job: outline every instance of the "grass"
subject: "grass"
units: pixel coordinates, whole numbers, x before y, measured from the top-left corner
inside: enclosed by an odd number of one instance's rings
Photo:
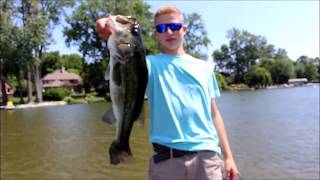
[[[90,95],[86,95],[86,96],[79,97],[75,97],[69,96],[65,98],[64,97],[64,101],[65,101],[69,104],[78,104],[95,103],[106,102],[106,99],[103,97],[94,96]]]
[[[107,102],[107,101],[104,97],[100,97],[95,94],[97,93],[91,93],[87,94],[74,94],[64,98],[63,101],[67,102],[69,104],[81,104],[96,103]],[[20,103],[20,98],[18,97],[11,97],[10,96],[9,101],[12,101],[14,105],[18,105],[22,103]],[[23,99],[26,104],[28,99],[29,98],[25,97],[23,98]],[[35,96],[33,96],[32,101],[35,102]]]

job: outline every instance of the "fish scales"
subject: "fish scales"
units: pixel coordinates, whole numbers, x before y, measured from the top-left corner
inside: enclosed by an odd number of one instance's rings
[[[118,164],[122,161],[123,153],[129,156],[132,155],[129,145],[129,140],[134,121],[138,119],[140,113],[143,107],[145,90],[147,85],[147,78],[148,74],[145,57],[145,49],[143,43],[142,36],[136,19],[130,16],[124,16],[119,15],[115,16],[110,16],[104,19],[103,20],[108,34],[108,48],[110,52],[110,60],[108,69],[106,73],[106,77],[110,82],[110,94],[112,102],[112,109],[107,112],[104,116],[105,121],[111,123],[115,120],[117,124],[116,138],[112,143],[109,149],[110,160],[111,164]]]

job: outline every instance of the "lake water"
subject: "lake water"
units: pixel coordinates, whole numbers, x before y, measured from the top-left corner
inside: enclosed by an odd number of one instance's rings
[[[110,105],[109,103],[74,105],[7,111],[0,111],[1,123],[1,179],[132,179],[147,179],[148,169],[148,163],[152,150],[148,140],[148,120],[143,127],[138,124],[134,126],[130,141],[133,158],[129,163],[115,166],[110,165],[107,150],[115,135],[115,127],[110,126],[101,121],[101,116]],[[218,98],[218,104],[225,121],[230,143],[239,169],[244,179],[319,179],[319,86],[292,88],[222,93],[222,96]]]

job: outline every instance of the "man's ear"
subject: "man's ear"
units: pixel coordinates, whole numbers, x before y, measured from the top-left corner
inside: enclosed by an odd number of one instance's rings
[[[182,29],[184,33],[187,33],[188,29],[187,26],[183,26]]]
[[[159,34],[155,31],[153,31],[154,34],[157,40],[159,40],[158,35]]]

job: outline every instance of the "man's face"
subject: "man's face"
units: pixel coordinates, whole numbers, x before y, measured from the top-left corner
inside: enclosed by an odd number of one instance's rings
[[[160,24],[178,23],[182,23],[182,28],[179,30],[174,31],[169,28],[171,27],[167,27],[165,32],[160,33],[156,31],[156,36],[159,41],[161,45],[161,50],[164,52],[174,53],[178,51],[180,49],[178,48],[183,48],[183,39],[186,32],[186,27],[183,26],[183,19],[181,15],[175,13],[171,13],[169,14],[165,14],[161,15],[157,18],[156,19],[156,23],[155,21],[156,26]]]

